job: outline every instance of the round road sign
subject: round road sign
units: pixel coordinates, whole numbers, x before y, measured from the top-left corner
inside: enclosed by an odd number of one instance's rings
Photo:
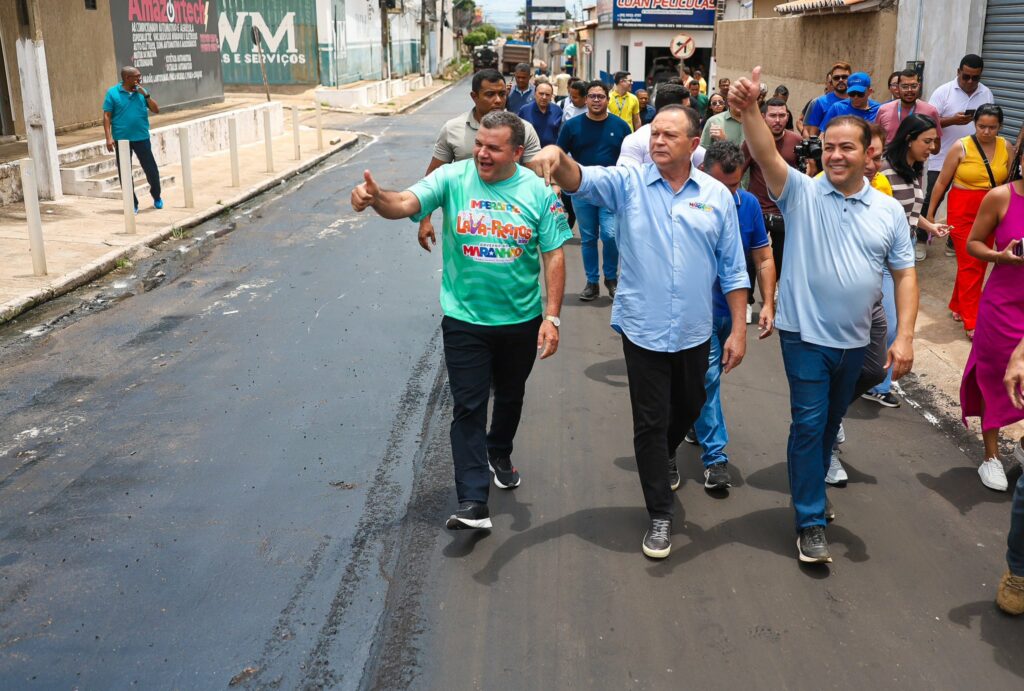
[[[687,59],[693,56],[696,50],[696,46],[693,38],[685,34],[680,33],[673,38],[670,44],[670,49],[673,56],[680,59]]]

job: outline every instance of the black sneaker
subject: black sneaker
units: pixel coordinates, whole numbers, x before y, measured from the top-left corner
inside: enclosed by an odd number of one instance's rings
[[[951,257],[956,256],[956,252],[953,244],[951,236],[947,236],[944,251],[944,255]]]
[[[458,510],[450,516],[446,523],[446,528],[450,530],[479,529],[492,529],[492,523],[489,517],[489,510],[486,504],[475,502],[462,502]]]
[[[882,406],[890,408],[897,408],[901,405],[899,401],[891,392],[883,394],[867,392],[861,395],[863,399],[872,401]]]
[[[801,530],[797,541],[799,560],[805,563],[831,563],[832,561],[825,535],[825,530],[823,526],[812,526]]]
[[[725,489],[731,486],[731,479],[726,462],[715,463],[705,468],[704,474],[705,478],[705,488],[710,489]]]
[[[826,496],[825,518],[827,522],[833,522],[836,518],[836,514],[834,506],[827,494]]]
[[[695,429],[691,427],[687,432],[683,440],[690,444],[694,445],[698,445],[698,440],[696,436]]]
[[[599,286],[595,283],[587,283],[584,289],[579,295],[579,300],[584,301],[591,301],[599,296]]]
[[[604,282],[606,288],[611,298],[614,299],[617,288],[617,280],[613,279],[606,279]]]
[[[676,491],[680,487],[681,481],[680,475],[678,471],[676,460],[676,455],[671,455],[668,460],[668,466],[670,485],[672,491]]]
[[[494,458],[489,461],[489,466],[492,473],[495,486],[501,489],[510,489],[518,487],[522,481],[519,472],[512,464],[510,458]]]
[[[661,559],[669,556],[671,548],[670,536],[671,532],[671,519],[654,518],[651,519],[649,528],[644,537],[642,545],[643,553],[650,558]]]

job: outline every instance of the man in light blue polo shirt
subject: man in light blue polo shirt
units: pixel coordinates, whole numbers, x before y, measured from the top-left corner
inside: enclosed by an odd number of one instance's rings
[[[159,113],[159,106],[148,91],[141,86],[141,73],[134,66],[127,66],[121,69],[121,82],[107,90],[103,104],[103,119],[107,150],[116,153],[120,177],[120,154],[115,141],[128,140],[131,151],[137,158],[145,173],[156,208],[163,209],[159,171],[151,148],[149,125],[149,112]],[[139,203],[137,195],[134,199],[134,209],[138,213]]]
[[[798,556],[805,563],[832,562],[825,535],[826,507],[825,476],[839,425],[852,398],[870,339],[872,307],[881,295],[883,267],[888,267],[894,279],[898,326],[885,366],[893,365],[895,380],[910,370],[913,362],[913,336],[919,300],[910,232],[901,204],[872,188],[864,177],[871,133],[866,121],[851,115],[834,119],[824,134],[822,163],[826,174],[814,180],[790,168],[778,152],[771,131],[757,114],[761,69],[756,66],[751,79],[740,79],[730,90],[731,106],[744,111],[743,124],[750,153],[762,170],[768,190],[784,215],[787,232],[784,260],[789,269],[781,278],[776,323],[782,344],[783,359],[790,388],[792,418],[787,453],[790,486],[796,517]]]
[[[650,522],[642,544],[643,553],[654,559],[669,556],[673,499],[669,459],[699,414],[705,399],[704,379],[708,366],[712,328],[712,292],[717,278],[732,316],[732,329],[722,348],[722,363],[725,373],[738,366],[745,353],[745,309],[749,282],[739,232],[735,200],[724,185],[691,166],[691,157],[700,137],[697,112],[677,104],[661,108],[651,124],[650,153],[653,162],[638,166],[581,166],[557,147],[545,147],[528,166],[580,200],[612,210],[618,217],[620,276],[610,323],[622,336],[633,418],[635,455]]]

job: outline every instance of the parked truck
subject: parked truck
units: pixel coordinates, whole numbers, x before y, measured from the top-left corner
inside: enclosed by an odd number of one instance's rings
[[[501,48],[501,69],[504,74],[508,75],[512,74],[516,65],[520,63],[532,64],[533,52],[533,45],[525,41],[507,40]]]

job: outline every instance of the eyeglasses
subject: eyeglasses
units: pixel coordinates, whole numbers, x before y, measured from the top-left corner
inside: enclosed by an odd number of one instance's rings
[[[981,76],[980,74],[976,75],[969,75],[961,73],[959,76],[963,81],[968,82],[980,82]]]
[[[607,96],[603,94],[588,94],[586,98],[593,101],[602,101],[607,99]]]
[[[913,84],[900,84],[898,88],[902,91],[914,91],[920,89],[920,84],[915,83]]]

